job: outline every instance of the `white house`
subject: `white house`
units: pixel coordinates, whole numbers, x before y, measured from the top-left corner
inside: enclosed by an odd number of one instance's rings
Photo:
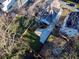
[[[6,0],[0,0],[0,8],[4,7],[2,5],[2,3]]]
[[[13,8],[14,4],[15,4],[16,0],[7,0],[2,3],[3,6],[2,11],[6,12],[10,12]]]
[[[3,6],[2,11],[7,12],[13,11],[12,10],[17,8],[17,9],[21,7],[27,3],[30,3],[32,1],[30,0],[5,0],[2,4]]]

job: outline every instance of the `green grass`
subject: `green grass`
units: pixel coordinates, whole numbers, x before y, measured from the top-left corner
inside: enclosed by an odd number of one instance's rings
[[[52,42],[53,41],[55,37],[52,35],[49,36],[47,41],[50,42]]]

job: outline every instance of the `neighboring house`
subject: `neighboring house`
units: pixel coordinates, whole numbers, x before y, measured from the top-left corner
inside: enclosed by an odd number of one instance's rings
[[[60,30],[60,33],[64,35],[67,35],[69,37],[74,37],[78,35],[79,35],[79,12],[73,12],[69,13],[69,14],[65,19],[63,24]]]
[[[2,3],[6,0],[0,0],[0,3]]]
[[[28,4],[33,0],[17,0],[18,7],[22,7],[24,5]]]
[[[13,8],[14,4],[15,4],[16,0],[7,0],[2,3],[3,6],[2,11],[6,12],[10,12]]]
[[[13,10],[13,9],[17,9],[21,7],[26,4],[28,4],[32,1],[30,0],[7,0],[2,3],[3,6],[2,11],[7,12],[9,12]]]
[[[0,8],[4,7],[2,5],[2,3],[6,0],[0,0]]]

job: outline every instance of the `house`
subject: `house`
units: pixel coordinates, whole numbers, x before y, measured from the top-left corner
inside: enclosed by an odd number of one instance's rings
[[[4,2],[6,0],[0,0],[0,4]]]
[[[72,12],[70,13],[69,13],[65,19],[63,24],[61,28],[60,29],[60,33],[68,36],[69,37],[74,37],[78,35],[79,35],[79,12]]]
[[[0,0],[0,8],[4,7],[2,5],[2,3],[6,0]]]
[[[27,5],[33,0],[17,0],[17,4],[19,8],[25,5]]]
[[[55,12],[52,13],[52,12],[47,15],[47,17],[43,18],[40,19],[42,23],[49,25],[45,28],[37,28],[35,32],[36,34],[37,35],[41,38],[39,39],[42,44],[44,44],[47,39],[55,27],[55,26],[59,19],[61,15],[62,11],[63,10],[58,10],[60,11],[56,10],[59,11],[57,13]],[[56,11],[55,9],[54,11]]]
[[[13,9],[17,9],[21,7],[26,4],[28,4],[32,1],[30,0],[7,0],[2,3],[3,6],[2,11],[7,12],[9,12],[13,10]]]
[[[15,4],[16,0],[7,0],[2,3],[3,6],[2,11],[6,12],[10,12],[13,8],[14,4]]]

